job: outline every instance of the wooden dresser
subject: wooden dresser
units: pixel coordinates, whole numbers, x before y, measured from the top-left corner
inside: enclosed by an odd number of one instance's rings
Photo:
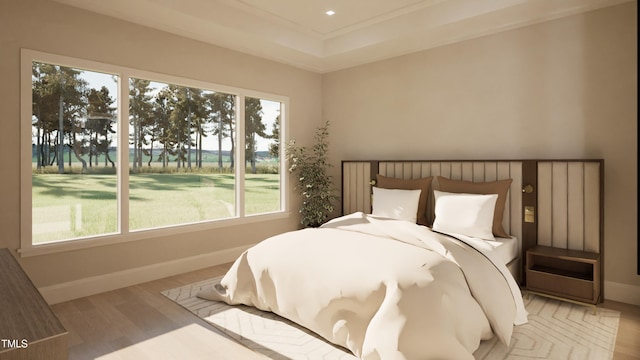
[[[0,249],[0,360],[29,359],[68,359],[67,332],[59,320],[8,249]]]

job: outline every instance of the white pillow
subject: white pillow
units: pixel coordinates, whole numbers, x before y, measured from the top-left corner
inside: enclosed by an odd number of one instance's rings
[[[495,240],[492,231],[494,211],[498,195],[494,194],[485,195],[443,192],[434,190],[435,204],[435,219],[433,225],[433,230],[445,233],[450,233],[459,234],[489,240]]]
[[[421,190],[385,189],[386,188],[373,187],[372,211],[372,215],[402,220],[410,221],[416,224],[417,218],[417,212]]]

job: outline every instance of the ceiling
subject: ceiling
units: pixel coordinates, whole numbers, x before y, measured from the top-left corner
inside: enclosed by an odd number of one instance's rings
[[[631,0],[108,0],[53,0],[58,2],[216,45],[320,73],[328,72],[461,41],[502,31],[626,2]],[[325,15],[328,10],[336,11],[333,16]]]

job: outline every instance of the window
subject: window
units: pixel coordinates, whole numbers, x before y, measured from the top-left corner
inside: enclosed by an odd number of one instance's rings
[[[117,195],[115,163],[112,157],[118,151],[114,141],[118,133],[115,127],[117,96],[108,88],[119,80],[116,76],[92,71],[84,71],[62,66],[33,61],[32,72],[32,98],[33,108],[31,120],[32,206],[32,243],[36,244],[65,239],[113,233],[117,232]]]
[[[245,174],[245,208],[247,214],[256,214],[275,211],[281,207],[279,174],[280,170],[280,123],[281,103],[247,96],[245,100],[245,158],[248,165]]]
[[[129,102],[130,140],[129,210],[130,230],[136,230],[234,217],[237,215],[235,197],[235,145],[236,125],[235,116],[236,96],[231,94],[135,78],[131,78]],[[271,211],[281,210],[278,206]]]
[[[157,236],[178,226],[218,226],[222,223],[243,221],[286,212],[283,198],[282,129],[288,98],[81,60],[23,50],[22,80],[30,91],[22,93],[23,127],[22,172],[32,183],[23,190],[22,251],[33,251],[54,245],[93,246],[98,242],[121,241],[143,237],[148,231]]]

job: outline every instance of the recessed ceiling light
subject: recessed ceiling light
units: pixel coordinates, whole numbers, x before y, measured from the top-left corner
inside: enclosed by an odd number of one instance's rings
[[[331,16],[335,14],[335,11],[331,10],[329,10],[325,12],[326,15]]]

